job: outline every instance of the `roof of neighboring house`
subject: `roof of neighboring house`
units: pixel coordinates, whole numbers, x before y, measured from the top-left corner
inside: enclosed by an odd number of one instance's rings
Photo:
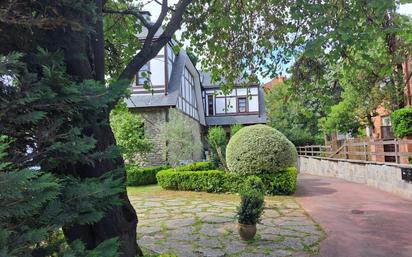
[[[273,79],[269,82],[264,84],[263,87],[263,88],[267,90],[271,90],[273,87],[274,86],[282,83],[288,79],[284,76],[279,76]]]

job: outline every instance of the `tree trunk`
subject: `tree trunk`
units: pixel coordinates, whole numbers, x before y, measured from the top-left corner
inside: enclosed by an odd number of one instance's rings
[[[127,257],[142,256],[142,252],[138,246],[136,238],[137,215],[128,198],[125,186],[123,194],[119,195],[124,202],[123,206],[114,206],[108,211],[103,219],[96,223],[91,225],[77,225],[63,228],[66,237],[69,241],[73,241],[79,239],[83,241],[89,249],[93,249],[102,242],[113,237],[118,237],[120,242],[121,256]],[[103,160],[97,163],[93,166],[85,165],[77,165],[71,173],[84,178],[91,177],[98,177],[117,168],[125,166],[122,157],[118,156],[115,160]],[[97,141],[96,152],[101,151],[116,143],[110,125],[100,125],[92,128],[85,133],[88,135],[93,135]],[[123,172],[118,174],[126,181],[126,175],[123,168]],[[107,120],[108,123],[108,114],[106,114]]]

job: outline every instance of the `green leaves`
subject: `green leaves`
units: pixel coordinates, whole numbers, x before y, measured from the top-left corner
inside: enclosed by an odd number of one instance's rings
[[[126,160],[131,163],[135,162],[138,155],[143,155],[150,152],[152,149],[153,144],[149,139],[145,137],[144,120],[139,116],[135,114],[130,113],[125,105],[121,103],[112,111],[110,118],[111,126],[115,135],[116,141]]]

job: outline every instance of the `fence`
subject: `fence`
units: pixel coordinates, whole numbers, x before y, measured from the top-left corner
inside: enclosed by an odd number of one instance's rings
[[[382,162],[399,163],[408,164],[412,158],[412,140],[398,140],[381,140],[379,141],[367,140],[355,142],[347,141],[339,148],[333,151],[331,146],[314,145],[297,147],[298,154],[301,156],[312,156],[342,159],[360,160]]]

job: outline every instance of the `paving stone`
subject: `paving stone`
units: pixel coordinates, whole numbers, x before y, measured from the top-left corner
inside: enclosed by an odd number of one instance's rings
[[[162,253],[171,253],[181,257],[192,257],[247,256],[251,257],[280,256],[306,257],[310,255],[309,249],[303,246],[309,246],[311,251],[317,251],[318,242],[322,236],[322,232],[318,230],[316,225],[294,201],[292,197],[267,197],[265,213],[262,217],[262,224],[258,224],[258,233],[254,241],[245,242],[240,239],[236,226],[235,210],[238,203],[231,200],[221,200],[213,201],[213,196],[201,195],[207,197],[208,201],[198,200],[193,200],[193,194],[188,194],[188,198],[181,197],[173,198],[166,196],[143,198],[131,197],[131,202],[136,206],[139,219],[138,233],[139,237],[138,241],[144,249],[157,254]]]
[[[279,242],[279,245],[283,248],[290,248],[296,250],[302,250],[304,247],[300,239],[299,238],[289,237],[285,237],[283,241]]]
[[[163,205],[159,202],[149,201],[151,202],[145,202],[143,205],[143,206],[148,207],[159,207]]]
[[[137,228],[137,232],[140,234],[151,234],[156,232],[160,232],[162,229],[162,227],[158,226],[140,226]]]
[[[221,233],[216,225],[208,224],[203,224],[199,232],[202,234],[209,236],[220,236]]]
[[[212,223],[223,223],[228,222],[233,220],[233,218],[222,217],[216,216],[206,216],[201,218],[201,219],[203,222]]]
[[[225,254],[222,250],[209,248],[199,248],[201,249],[197,249],[196,252],[200,253],[205,257],[221,257],[225,256]]]
[[[318,242],[320,238],[318,237],[320,236],[307,236],[302,239],[303,243],[304,244],[308,246],[310,246]]]
[[[221,248],[221,246],[222,246],[220,241],[216,239],[204,237],[202,235],[197,242],[198,245],[203,247],[212,248]]]

